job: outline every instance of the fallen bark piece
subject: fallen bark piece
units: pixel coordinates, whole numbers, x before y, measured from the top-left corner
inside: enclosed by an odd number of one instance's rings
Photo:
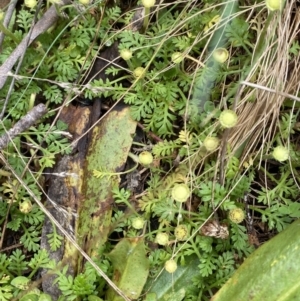
[[[77,151],[80,144],[88,144],[84,136],[74,147],[72,154],[63,156],[57,163],[49,180],[48,198],[46,204],[50,213],[60,224],[65,229],[74,237],[74,225],[76,221],[78,203],[81,196],[81,188],[83,179],[81,175],[87,150],[83,146]],[[78,255],[79,253],[72,243],[66,239],[62,241],[61,246],[54,251],[49,244],[48,235],[54,232],[54,225],[47,216],[43,228],[41,242],[41,248],[46,250],[50,254],[50,258],[55,260],[58,266],[61,261],[61,268],[68,263],[68,275],[74,276],[76,275]],[[72,135],[74,139],[80,137],[90,126],[89,118],[91,114],[91,108],[87,107],[82,107],[68,106],[63,109],[59,119],[68,124],[68,130]],[[62,293],[59,289],[57,283],[54,282],[57,277],[55,274],[49,274],[47,269],[42,269],[43,280],[42,284],[43,288],[43,292],[49,294],[53,300],[58,300]],[[64,234],[57,228],[58,235]],[[58,176],[56,175],[65,175],[66,176]],[[55,200],[55,206],[53,203]]]
[[[105,243],[109,235],[111,224],[111,214],[113,202],[111,187],[118,185],[119,181],[118,176],[110,176],[113,174],[123,171],[133,139],[136,128],[136,122],[131,119],[130,111],[128,107],[119,104],[115,109],[105,116],[93,130],[90,144],[87,155],[85,168],[83,176],[84,180],[82,192],[84,196],[80,205],[79,212],[79,218],[77,230],[77,236],[80,244],[92,258],[99,255],[99,250]],[[94,176],[94,170],[107,174],[100,179]]]

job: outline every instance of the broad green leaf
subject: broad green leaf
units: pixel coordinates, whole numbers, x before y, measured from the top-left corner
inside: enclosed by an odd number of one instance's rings
[[[263,245],[246,259],[245,261],[228,281],[210,301],[263,301],[284,301],[299,300],[300,292],[300,272],[299,263],[300,241],[300,220],[297,220],[282,232]]]
[[[147,279],[149,271],[149,262],[146,256],[146,252],[144,243],[144,239],[125,239],[125,238],[121,240],[111,252],[108,257],[111,259],[114,269],[114,273],[113,280],[117,286],[121,289],[126,296],[131,299],[138,299],[142,291]],[[108,301],[121,301],[124,299],[118,295],[111,289],[110,289],[108,293]]]
[[[184,298],[186,293],[189,289],[194,287],[192,280],[195,276],[199,275],[199,270],[198,266],[199,264],[199,260],[196,256],[192,256],[188,258],[187,257],[185,265],[179,265],[176,271],[172,274],[171,274],[164,270],[158,278],[152,284],[152,280],[148,282],[146,288],[151,287],[147,294],[156,294],[157,301],[180,301]]]

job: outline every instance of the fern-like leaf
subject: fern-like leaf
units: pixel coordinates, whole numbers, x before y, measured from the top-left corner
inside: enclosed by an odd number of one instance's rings
[[[175,150],[176,149],[180,147],[180,142],[176,140],[174,141],[169,141],[165,140],[161,142],[160,142],[155,145],[154,146],[152,151],[155,157],[163,157],[172,155]]]

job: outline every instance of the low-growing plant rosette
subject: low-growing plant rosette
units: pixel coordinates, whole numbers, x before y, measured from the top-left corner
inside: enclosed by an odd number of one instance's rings
[[[124,60],[127,61],[131,59],[133,54],[131,50],[127,49],[123,49],[118,53],[120,53],[120,57]]]
[[[237,124],[238,118],[237,114],[234,111],[230,110],[223,110],[220,115],[219,120],[220,124],[225,128],[231,128],[235,126]]]
[[[145,220],[142,218],[140,217],[136,217],[132,219],[131,222],[132,226],[134,229],[139,230],[143,228],[145,223]]]
[[[137,78],[143,78],[145,75],[145,68],[141,67],[137,67],[133,72],[134,77]]]
[[[182,224],[183,225],[179,225],[175,228],[174,232],[175,238],[179,241],[183,241],[187,239],[189,235],[189,231],[187,226]]]
[[[142,165],[146,166],[150,165],[153,161],[153,156],[150,152],[146,151],[144,151],[139,154],[139,161]]]
[[[30,212],[31,212],[33,206],[30,200],[25,200],[19,204],[19,209],[22,213],[27,214]]]
[[[164,232],[165,233],[160,232],[162,233],[158,233],[156,236],[156,240],[155,238],[156,243],[158,243],[158,244],[163,246],[168,244],[169,242],[169,236],[168,234]]]
[[[278,146],[276,147],[275,147],[272,153],[273,158],[278,161],[280,162],[284,162],[284,161],[288,160],[289,156],[289,151],[286,147],[282,146]]]
[[[217,149],[220,143],[219,139],[215,137],[212,137],[208,136],[208,138],[207,136],[203,142],[203,146],[204,145],[207,151],[213,151]]]
[[[228,216],[231,222],[238,224],[242,222],[245,218],[245,214],[243,210],[240,208],[235,208],[231,210],[230,209]]]
[[[228,51],[224,48],[218,48],[214,50],[212,55],[215,61],[222,64],[223,63],[228,59],[229,55]]]
[[[175,184],[173,188],[171,193],[172,197],[174,200],[182,203],[186,201],[189,197],[191,193],[189,187],[185,184]]]
[[[176,64],[178,64],[183,61],[184,58],[183,53],[179,52],[174,52],[171,57],[171,61]]]
[[[171,259],[166,261],[164,266],[166,271],[169,273],[174,273],[177,269],[177,264],[175,260]]]

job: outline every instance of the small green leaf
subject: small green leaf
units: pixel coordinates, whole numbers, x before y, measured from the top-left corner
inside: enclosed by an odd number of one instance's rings
[[[14,287],[18,288],[22,290],[24,290],[28,289],[29,285],[30,279],[26,278],[28,277],[21,276],[17,276],[19,277],[15,277],[11,282],[11,285],[16,286]]]
[[[39,297],[38,301],[52,301],[52,299],[50,295],[49,294],[41,293]]]
[[[88,301],[102,301],[104,300],[96,296],[92,295],[91,295],[89,296],[88,297]]]
[[[18,300],[22,301],[39,301],[39,296],[36,294],[34,294],[30,292],[30,293],[27,294],[23,296]]]

